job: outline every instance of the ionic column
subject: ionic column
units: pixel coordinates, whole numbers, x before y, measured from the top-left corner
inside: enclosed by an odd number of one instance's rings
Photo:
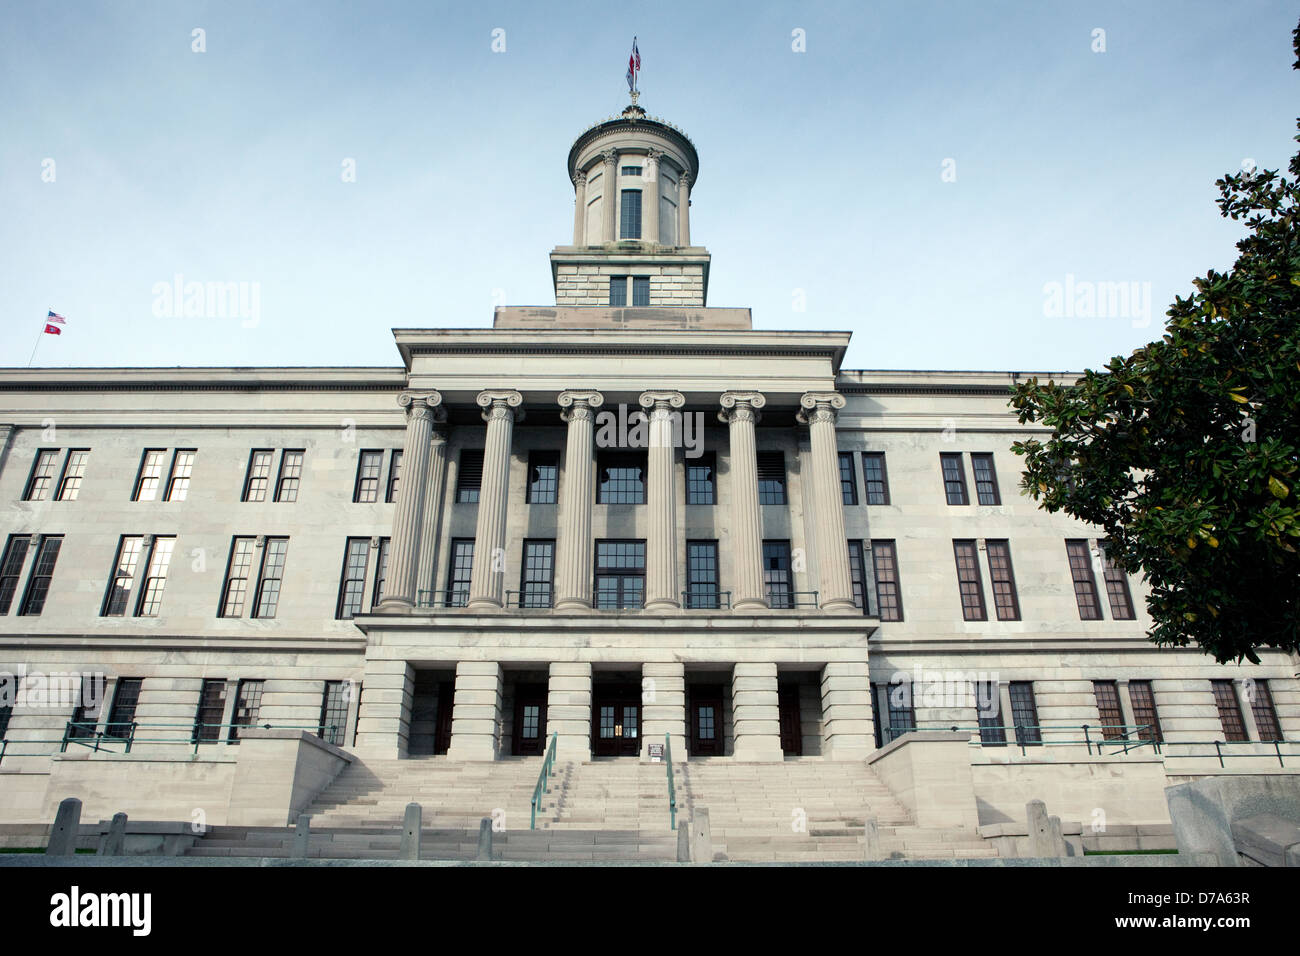
[[[809,392],[802,396],[798,420],[809,425],[812,463],[812,491],[816,501],[816,537],[819,548],[818,557],[820,604],[823,609],[851,612],[855,610],[852,593],[835,427],[836,411],[846,405],[844,397],[834,392]]]
[[[580,246],[585,245],[586,197],[586,191],[587,175],[585,171],[578,171],[574,176],[575,193],[574,246]]]
[[[734,565],[734,610],[751,610],[769,607],[762,570],[761,519],[758,494],[755,427],[765,402],[764,396],[757,392],[729,391],[722,394],[720,401],[722,409],[717,418],[729,425],[730,469],[730,487],[732,499],[732,525],[730,531],[730,544]]]
[[[603,395],[597,391],[565,390],[556,397],[561,409],[561,416],[568,424],[565,455],[559,486],[555,609],[572,611],[592,608],[592,550],[591,527],[593,498],[594,444],[594,420],[596,411],[603,403]]]
[[[617,186],[618,158],[618,151],[614,149],[603,152],[604,166],[604,183],[603,190],[604,198],[602,211],[603,217],[603,242],[612,242],[617,241],[616,229],[618,194]]]
[[[477,403],[483,408],[482,417],[487,423],[487,431],[476,529],[475,548],[470,591],[467,607],[472,610],[487,611],[503,608],[504,604],[504,552],[511,443],[514,422],[523,417],[522,394],[514,390],[485,390],[477,396]]]
[[[780,761],[784,759],[780,734],[777,665],[771,661],[734,664],[732,687],[732,701],[734,734],[733,757],[738,762],[759,762]]]
[[[689,197],[691,180],[688,171],[683,171],[678,180],[678,246],[690,246],[689,211],[690,202]]]
[[[674,410],[684,407],[685,397],[678,391],[648,391],[641,394],[639,403],[649,414],[648,481],[648,522],[645,609],[650,610],[680,607],[678,591],[677,537],[673,420]]]
[[[402,458],[402,473],[390,545],[385,591],[378,609],[381,613],[396,613],[409,612],[416,601],[418,554],[430,458],[430,439],[435,421],[446,421],[446,412],[441,407],[442,397],[437,391],[426,393],[403,392],[398,397],[398,403],[407,409],[407,425]]]
[[[414,594],[418,605],[420,590],[435,590],[434,578],[437,556],[441,513],[444,502],[446,470],[447,425],[435,420],[431,434],[429,449],[428,475],[425,487],[424,503],[418,559],[418,567]]]
[[[659,231],[659,191],[658,168],[661,151],[650,148],[647,152],[645,167],[643,171],[643,223],[642,240],[658,243],[660,238]]]

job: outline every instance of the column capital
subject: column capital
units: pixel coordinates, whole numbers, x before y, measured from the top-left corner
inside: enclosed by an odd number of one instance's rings
[[[602,159],[606,165],[612,165],[617,162],[620,150],[613,148],[609,148],[601,152]]]
[[[689,191],[692,181],[691,174],[687,171],[683,170],[678,179],[678,185],[679,189]]]
[[[846,398],[837,392],[807,392],[802,395],[800,401],[801,408],[796,417],[799,422],[806,424],[810,424],[815,421],[828,421],[834,424],[838,410],[846,407]]]
[[[556,399],[561,409],[561,417],[566,423],[576,417],[582,417],[603,404],[604,398],[603,394],[596,390],[567,389],[559,392]]]
[[[434,389],[426,391],[402,391],[397,398],[397,403],[406,410],[408,417],[426,417],[435,424],[440,424],[446,421],[446,410],[442,405],[442,395]]]
[[[577,170],[573,177],[573,183],[575,187],[583,186],[587,183],[588,173],[584,170]]]
[[[761,393],[753,391],[730,390],[721,394],[719,401],[723,409],[718,414],[718,419],[723,422],[729,423],[734,420],[758,422],[761,416],[759,410],[765,406],[767,400]]]
[[[681,409],[685,404],[685,397],[681,392],[673,390],[648,390],[639,395],[639,403],[641,407],[648,410],[657,409]]]
[[[523,397],[519,391],[510,389],[489,390],[480,391],[476,398],[477,404],[483,409],[482,418],[486,421],[511,416],[514,422],[521,421],[525,415],[522,407]]]

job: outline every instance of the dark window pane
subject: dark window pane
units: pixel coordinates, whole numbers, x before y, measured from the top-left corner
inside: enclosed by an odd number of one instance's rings
[[[265,538],[262,572],[259,583],[258,596],[252,612],[252,617],[269,619],[275,617],[277,609],[287,552],[288,538]]]
[[[389,478],[385,500],[388,504],[396,502],[400,484],[401,472],[403,461],[403,450],[392,450],[390,458]]]
[[[640,540],[600,540],[595,543],[595,602],[597,607],[603,609],[638,608],[644,604],[645,541]]]
[[[982,621],[987,619],[983,595],[975,542],[971,540],[953,540],[963,616],[966,621]]]
[[[252,727],[256,724],[260,708],[264,685],[263,680],[241,680],[238,685],[236,701],[228,739],[232,741],[238,741],[240,727]]]
[[[1143,740],[1153,740],[1158,743],[1163,742],[1151,681],[1129,681],[1130,698],[1134,721],[1138,728],[1138,737]]]
[[[716,609],[720,607],[720,596],[718,592],[718,553],[716,541],[687,541],[687,560],[688,584],[687,607],[691,609]]]
[[[8,539],[3,557],[0,561],[0,614],[7,614],[19,584],[21,573],[30,545],[30,536],[20,535],[11,535]]]
[[[609,282],[609,303],[611,307],[625,307],[627,304],[627,294],[628,276],[611,276]]]
[[[847,505],[858,505],[857,485],[852,453],[842,452],[838,456],[839,470],[843,503]]]
[[[866,588],[864,551],[862,542],[850,540],[848,544],[848,551],[852,592],[855,606],[867,613],[867,592]]]
[[[121,678],[116,683],[113,701],[105,731],[108,737],[126,738],[130,733],[131,725],[135,718],[136,708],[141,691],[142,679],[132,678]]]
[[[282,454],[280,471],[275,498],[279,502],[293,502],[297,501],[305,452],[301,450],[285,450]]]
[[[784,453],[779,451],[758,451],[757,456],[757,473],[759,501],[760,505],[786,505],[786,475]]]
[[[1265,742],[1279,741],[1283,739],[1274,707],[1270,689],[1267,681],[1256,679],[1251,686],[1248,697],[1256,725],[1259,740]]]
[[[143,536],[125,536],[120,539],[119,546],[111,573],[108,592],[100,616],[125,616],[133,589],[144,543]]]
[[[246,502],[258,502],[265,501],[269,484],[273,456],[273,452],[269,450],[255,450],[251,452],[242,500]]]
[[[1127,576],[1123,571],[1111,562],[1107,555],[1105,541],[1099,543],[1101,561],[1111,613],[1114,620],[1133,620],[1135,616]]]
[[[1124,723],[1117,686],[1114,681],[1094,681],[1094,691],[1100,719],[1102,734],[1105,739],[1123,739],[1127,731]]]
[[[318,736],[327,742],[341,747],[344,743],[349,705],[349,681],[329,681],[325,683]]]
[[[225,680],[203,680],[199,704],[195,720],[192,739],[198,741],[214,741],[220,738],[222,729],[221,724],[224,715],[227,685]]]
[[[770,608],[788,609],[793,607],[793,588],[791,572],[791,556],[789,541],[763,541],[763,569],[765,586]]]
[[[597,504],[644,504],[646,500],[646,467],[647,457],[645,453],[608,452],[598,455],[597,494]]]
[[[991,539],[986,542],[986,549],[997,616],[999,620],[1020,620],[1020,614],[1008,541]]]
[[[1002,714],[999,684],[995,681],[975,681],[972,685],[981,741],[983,746],[1006,746],[1006,733]]]
[[[369,553],[369,538],[348,538],[345,545],[345,554],[336,613],[336,617],[342,619],[350,618],[362,612]]]
[[[883,622],[903,621],[903,610],[897,565],[896,546],[894,540],[872,540],[872,554],[875,577],[879,620]]]
[[[1017,743],[1023,745],[1040,745],[1042,741],[1035,701],[1032,682],[1011,682],[1009,687],[1012,709],[1012,721],[1015,728]]]
[[[962,458],[959,453],[945,453],[940,455],[946,499],[949,505],[965,505],[969,503],[967,493]]]
[[[708,453],[693,461],[688,459],[686,463],[687,503],[695,505],[714,505],[716,501],[716,459],[713,453]]]
[[[380,474],[382,467],[382,452],[375,450],[364,450],[360,452],[357,477],[354,492],[354,501],[364,503],[377,502],[380,482]]]
[[[452,560],[448,580],[447,607],[463,607],[468,603],[472,574],[475,543],[473,539],[454,539],[452,543],[451,556]]]
[[[479,501],[483,470],[484,454],[483,449],[462,449],[460,456],[460,462],[457,475],[456,503],[475,503]]]
[[[641,235],[641,205],[642,195],[640,190],[622,190],[621,197],[620,239],[639,239]]]
[[[1098,620],[1102,617],[1099,604],[1087,541],[1083,539],[1066,540],[1067,552],[1078,607],[1081,620]]]
[[[529,457],[528,483],[526,489],[526,502],[536,504],[553,504],[557,503],[558,483],[558,465],[559,457],[557,452],[532,452]]]
[[[633,278],[633,307],[648,307],[650,304],[650,281],[649,277],[638,276]]]
[[[1232,680],[1215,680],[1211,682],[1214,697],[1225,739],[1230,742],[1240,742],[1249,740]]]
[[[885,457],[884,452],[867,452],[862,455],[866,494],[866,505],[886,505],[890,503]]]
[[[41,543],[35,559],[19,614],[36,616],[42,613],[49,589],[62,542],[62,536],[46,536],[41,539]]]
[[[377,606],[383,598],[389,552],[390,537],[382,537],[380,541],[379,551],[377,559],[377,567],[372,599],[372,607]]]
[[[523,569],[521,584],[521,607],[530,608],[547,608],[552,606],[553,594],[554,560],[555,544],[554,540],[526,540],[524,544]]]
[[[977,499],[980,505],[1000,505],[1000,498],[993,463],[993,456],[989,454],[972,454],[971,457],[977,493]]]
[[[904,734],[916,728],[913,693],[910,681],[902,681],[885,685],[888,720],[888,741],[896,740]]]

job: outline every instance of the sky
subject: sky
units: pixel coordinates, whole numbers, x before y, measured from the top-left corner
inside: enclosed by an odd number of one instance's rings
[[[634,34],[642,57],[640,105],[690,135],[702,161],[692,196],[691,239],[712,253],[708,305],[751,308],[756,329],[852,331],[845,368],[1046,371],[1096,367],[1159,336],[1168,305],[1209,269],[1229,269],[1243,228],[1219,217],[1215,180],[1246,165],[1286,167],[1300,103],[1290,35],[1300,12],[1293,2],[957,2],[687,3],[187,2],[34,0],[0,7],[0,365],[75,366],[400,365],[391,328],[490,328],[494,305],[554,305],[548,251],[572,241],[573,189],[564,163],[574,138],[628,104],[624,72]],[[227,310],[172,301],[175,284],[239,293]],[[62,336],[42,334],[47,309],[67,317]]]

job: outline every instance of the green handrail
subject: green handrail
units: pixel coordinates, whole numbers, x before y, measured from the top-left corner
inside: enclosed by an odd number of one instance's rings
[[[671,752],[670,733],[665,733],[665,748],[664,752],[667,776],[670,814],[670,830],[676,830],[675,818],[677,806]]]
[[[549,792],[548,779],[554,772],[554,767],[558,738],[558,732],[554,732],[551,737],[531,802],[531,810],[530,829],[535,829],[537,812],[540,805],[542,794]]]

